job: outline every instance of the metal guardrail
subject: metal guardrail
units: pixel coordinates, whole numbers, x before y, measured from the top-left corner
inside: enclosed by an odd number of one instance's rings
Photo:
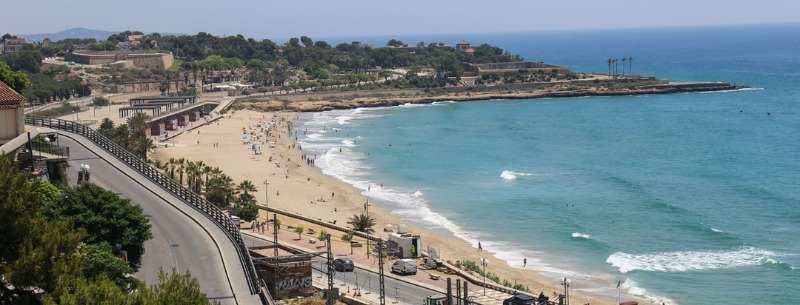
[[[55,144],[51,144],[38,142],[32,142],[32,147],[34,151],[37,151],[55,156],[68,158],[70,155],[69,147],[65,146],[60,146]]]
[[[289,217],[302,220],[302,221],[311,223],[339,231],[342,231],[348,233],[352,232],[356,236],[373,241],[376,241],[381,238],[362,232],[358,231],[348,228],[340,226],[327,222],[321,220],[308,217],[287,211],[274,208],[270,208],[260,207],[260,209]]]
[[[74,133],[82,136],[99,146],[167,191],[173,194],[191,207],[200,212],[221,228],[226,235],[236,246],[237,253],[246,275],[251,294],[257,294],[260,290],[256,271],[249,253],[237,226],[218,208],[200,195],[191,191],[144,160],[123,148],[105,136],[84,125],[71,121],[47,117],[25,116],[25,124],[36,126],[42,126]]]

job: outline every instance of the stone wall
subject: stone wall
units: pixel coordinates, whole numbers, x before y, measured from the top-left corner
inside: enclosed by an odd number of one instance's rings
[[[473,67],[477,69],[478,74],[512,72],[519,72],[525,70],[529,73],[541,70],[548,70],[556,69],[560,73],[565,73],[570,70],[566,67],[543,63],[544,62],[505,62],[503,63],[494,63],[474,64]]]
[[[109,65],[112,63],[122,61],[130,61],[133,66],[148,69],[164,69],[168,68],[175,62],[171,52],[167,51],[135,51],[131,52],[115,51],[76,51],[66,55],[65,58],[67,61],[71,61],[82,64],[91,65]]]

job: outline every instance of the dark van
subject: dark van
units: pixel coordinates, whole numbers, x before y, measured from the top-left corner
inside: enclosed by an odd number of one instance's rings
[[[503,305],[535,305],[536,303],[535,298],[532,297],[527,295],[517,294],[503,301]]]

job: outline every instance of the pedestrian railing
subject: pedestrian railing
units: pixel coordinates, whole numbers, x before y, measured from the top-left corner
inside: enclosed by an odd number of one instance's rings
[[[246,275],[251,294],[257,294],[260,290],[257,280],[257,274],[251,258],[238,228],[224,212],[200,195],[191,191],[144,160],[120,146],[105,136],[85,125],[71,121],[47,117],[25,116],[25,124],[36,126],[41,126],[65,131],[80,135],[91,141],[146,177],[163,189],[173,194],[187,204],[207,217],[225,232],[226,236],[235,244],[238,256]]]
[[[40,152],[59,157],[64,157],[69,158],[69,147],[65,146],[61,146],[54,144],[45,143],[37,142],[32,142],[32,150]]]

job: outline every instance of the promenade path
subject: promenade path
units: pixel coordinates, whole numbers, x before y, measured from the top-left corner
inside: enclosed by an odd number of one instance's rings
[[[326,251],[325,243],[317,240],[317,235],[308,233],[308,228],[312,228],[317,233],[323,228],[279,215],[282,224],[278,236],[279,243],[308,252],[322,252]],[[451,278],[453,293],[455,298],[455,285],[456,279],[460,279],[462,283],[468,280],[458,275],[447,274],[434,270],[428,270],[418,269],[417,275],[400,275],[391,273],[391,264],[396,260],[387,258],[384,263],[384,272],[385,276],[414,285],[436,291],[442,295],[446,294],[446,278]],[[356,237],[353,241],[358,241],[363,246],[352,248],[352,255],[349,244],[339,239],[344,233],[325,228],[331,235],[331,244],[332,252],[335,257],[349,257],[358,268],[378,273],[378,264],[375,253],[371,250],[368,258],[366,242],[361,238]],[[503,301],[511,296],[510,294],[486,288],[485,293],[483,287],[470,283],[468,287],[469,293],[475,303],[486,305],[501,305]],[[254,230],[250,222],[243,222],[240,229],[243,234],[271,241],[273,240],[272,227],[262,233]],[[379,293],[362,294],[358,298],[372,304],[379,304]],[[349,295],[353,297],[357,283],[349,282],[343,287],[339,287],[342,292],[351,291]],[[306,229],[299,240],[296,232],[286,227],[289,225],[295,226],[301,225]],[[395,294],[394,289],[387,285],[386,289],[387,305]],[[476,282],[480,282],[484,279],[478,275],[471,278]],[[374,281],[371,285],[373,289],[377,290],[378,283]],[[263,215],[261,221],[265,219]],[[373,234],[378,235],[383,232]],[[439,279],[434,279],[437,275]],[[321,282],[325,282],[324,277]]]

